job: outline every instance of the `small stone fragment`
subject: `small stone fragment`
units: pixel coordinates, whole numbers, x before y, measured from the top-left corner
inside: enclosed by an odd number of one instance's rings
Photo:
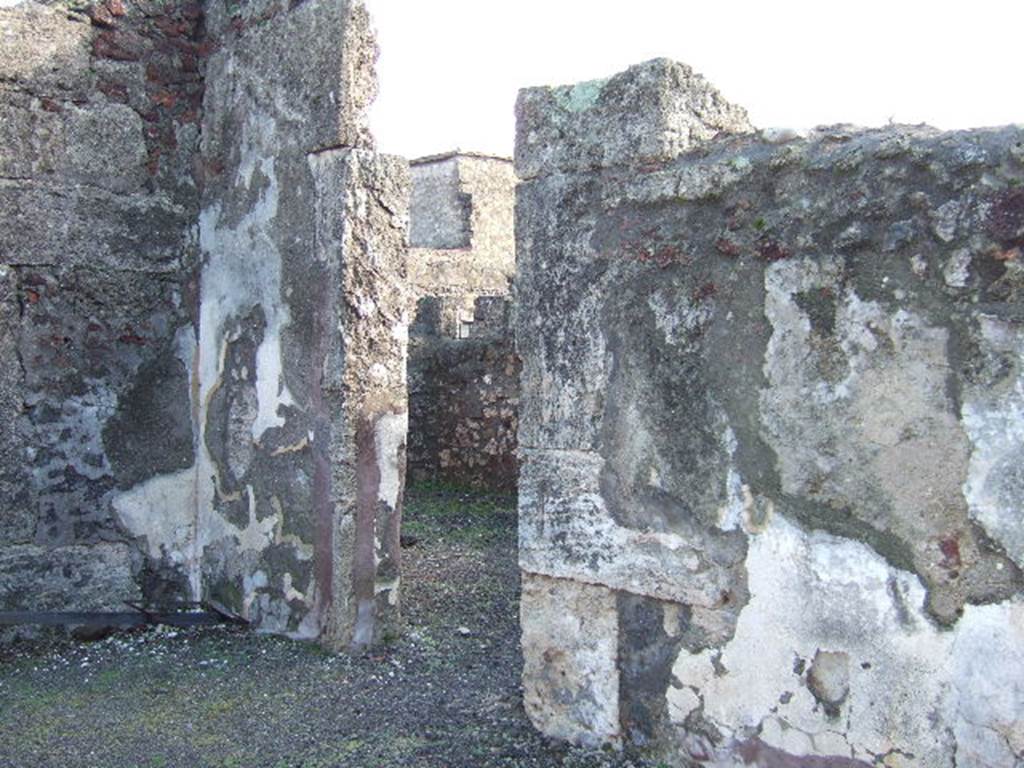
[[[808,687],[817,700],[822,704],[827,714],[831,717],[838,716],[840,706],[849,694],[850,687],[849,670],[849,657],[847,653],[824,651],[819,649],[816,653],[807,676]]]

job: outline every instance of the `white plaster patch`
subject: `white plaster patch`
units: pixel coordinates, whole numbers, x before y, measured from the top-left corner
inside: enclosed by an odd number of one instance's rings
[[[728,453],[730,461],[726,476],[726,501],[718,511],[718,528],[724,531],[735,530],[740,526],[744,509],[744,485],[735,464],[735,455],[738,445],[735,435],[731,427],[726,427],[722,441],[725,448]]]
[[[280,341],[281,332],[291,321],[282,293],[281,257],[272,238],[272,226],[277,215],[279,187],[273,157],[266,157],[266,147],[275,145],[276,123],[264,114],[254,112],[247,116],[239,142],[241,157],[235,183],[239,196],[254,183],[262,184],[256,201],[237,222],[224,222],[223,208],[218,202],[200,211],[199,238],[205,261],[201,277],[199,337],[193,384],[197,442],[196,497],[196,532],[190,558],[190,579],[194,597],[201,594],[203,551],[207,544],[229,536],[250,549],[268,544],[267,529],[251,522],[243,532],[214,511],[217,468],[207,448],[205,436],[210,398],[222,384],[229,323],[258,305],[263,309],[266,325],[256,357],[257,414],[251,426],[252,439],[258,442],[265,430],[285,423],[277,408],[294,402],[283,380]]]
[[[281,521],[277,515],[271,515],[261,520],[257,519],[256,502],[253,486],[249,485],[247,489],[249,520],[245,529],[236,529],[235,537],[242,552],[259,552],[266,548],[274,541],[276,528]]]
[[[386,599],[389,606],[398,606],[400,582],[400,576],[390,579],[375,581],[374,590],[375,595],[386,594]]]
[[[765,272],[766,303],[764,311],[774,330],[767,343],[764,367],[765,377],[772,382],[779,382],[799,400],[809,399],[818,404],[829,404],[849,396],[847,380],[832,385],[818,381],[812,383],[795,379],[791,376],[792,371],[801,369],[805,361],[811,330],[810,322],[792,298],[796,293],[830,290],[838,284],[842,271],[842,262],[834,258],[809,258],[779,261],[770,265]],[[865,304],[852,294],[846,300],[845,310],[851,328],[858,328],[864,314],[875,309],[874,305]],[[863,331],[844,341],[844,344],[873,345],[875,341],[869,332]]]
[[[1024,607],[1019,602],[1015,607],[1003,605],[973,606],[969,608],[969,621],[962,622],[954,639],[951,677],[955,696],[956,716],[954,728],[958,746],[957,759],[959,765],[992,768],[999,766],[1019,765],[1024,751]]]
[[[311,600],[307,598],[306,594],[296,589],[293,583],[293,575],[289,572],[282,574],[282,593],[286,601],[298,601],[311,606]]]
[[[146,537],[149,556],[156,560],[165,558],[173,564],[185,564],[195,533],[195,466],[175,473],[157,476],[137,485],[113,498],[113,507],[121,522],[133,535]]]
[[[397,508],[399,494],[401,490],[400,454],[406,441],[408,428],[408,413],[402,412],[385,414],[378,419],[375,425],[375,440],[376,462],[380,473],[379,498],[393,510]]]
[[[701,705],[701,699],[694,689],[685,685],[682,689],[674,690],[668,701],[669,715],[673,722],[677,723],[681,723],[696,709]]]
[[[268,428],[284,425],[284,418],[278,415],[278,407],[295,404],[283,378],[280,339],[282,330],[290,323],[290,314],[282,293],[281,257],[272,238],[272,226],[277,216],[279,189],[274,158],[262,156],[262,147],[273,145],[274,122],[264,116],[250,116],[244,126],[241,144],[242,158],[236,180],[239,190],[251,187],[258,169],[263,187],[256,202],[236,224],[221,225],[222,209],[220,204],[211,205],[200,212],[200,244],[206,255],[201,281],[200,326],[200,401],[205,404],[212,389],[218,385],[222,372],[221,349],[227,324],[256,305],[263,309],[266,325],[262,341],[256,353],[256,388],[259,408],[251,429],[256,442]]]
[[[656,327],[663,333],[667,344],[674,345],[685,343],[688,335],[705,327],[713,315],[713,304],[710,300],[695,304],[675,294],[667,296],[655,291],[648,299],[648,305],[653,315]]]
[[[982,336],[991,352],[1005,354],[1016,360],[1016,377],[999,389],[981,388],[965,396],[961,411],[961,417],[971,445],[968,475],[963,490],[972,517],[982,525],[990,535],[1004,547],[1008,556],[1024,568],[1024,442],[1024,328],[984,315],[981,319]]]
[[[751,537],[747,560],[751,600],[740,615],[734,638],[719,651],[681,652],[672,671],[684,687],[667,691],[667,704],[678,724],[693,707],[691,685],[703,700],[703,714],[731,739],[741,741],[759,734],[765,743],[796,755],[840,756],[869,762],[896,749],[913,756],[900,765],[941,768],[953,765],[953,752],[978,754],[976,765],[1008,765],[1005,744],[1023,735],[1015,718],[1024,700],[1024,605],[1019,601],[967,609],[953,632],[938,631],[923,611],[925,591],[914,575],[892,568],[866,545],[821,533],[806,533],[776,514],[763,533]],[[819,650],[849,655],[849,692],[836,719],[829,719],[807,686],[806,668]],[[1010,735],[995,747],[985,735],[993,730]],[[1002,648],[1009,649],[1004,658],[992,658]],[[950,733],[955,731],[958,744],[954,749]]]
[[[252,438],[258,442],[267,429],[284,425],[285,420],[277,411],[282,406],[294,405],[294,400],[283,378],[280,332],[288,320],[281,320],[288,315],[288,309],[282,305],[267,330],[265,336],[256,353],[256,365],[257,369],[256,388],[258,404],[258,411],[252,426]]]
[[[952,410],[946,386],[949,374],[948,330],[902,309],[891,313],[876,302],[864,300],[838,282],[837,263],[794,260],[771,265],[766,271],[766,313],[772,327],[763,369],[770,386],[760,392],[760,406],[767,442],[774,448],[784,491],[836,505],[864,510],[879,509],[879,493],[893,507],[887,523],[906,540],[921,545],[943,525],[956,525],[956,515],[967,513],[960,486],[967,472],[968,440]],[[822,334],[812,331],[809,313],[800,308],[799,296],[819,297],[833,316],[831,332]]]

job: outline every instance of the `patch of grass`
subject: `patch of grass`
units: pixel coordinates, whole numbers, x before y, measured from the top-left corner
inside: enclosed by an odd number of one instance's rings
[[[403,521],[403,532],[429,542],[442,540],[482,548],[494,544],[508,528],[516,524],[516,500],[511,494],[487,493],[439,482],[421,482],[407,488]]]
[[[205,715],[212,717],[224,716],[231,713],[237,708],[239,703],[237,699],[218,699],[214,698],[207,703],[205,707]]]
[[[43,710],[54,709],[67,700],[65,692],[46,689],[27,681],[20,681],[8,689],[4,698],[4,706],[0,708],[0,713],[11,714],[19,713],[27,717],[37,717]]]
[[[331,768],[344,765],[354,756],[364,751],[367,745],[363,739],[353,737],[338,743],[321,744],[318,752],[314,755],[305,757],[301,763],[302,768]],[[288,762],[279,764],[282,768],[286,765],[290,767],[297,764]]]
[[[97,692],[107,692],[120,685],[124,677],[123,670],[119,669],[105,669],[97,674],[93,680],[92,685]]]

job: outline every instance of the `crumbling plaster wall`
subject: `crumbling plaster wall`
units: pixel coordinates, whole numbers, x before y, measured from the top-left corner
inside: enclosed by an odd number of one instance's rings
[[[194,225],[199,205],[197,156],[199,115],[202,99],[202,12],[197,4],[182,2],[147,3],[109,0],[77,13],[62,3],[28,3],[0,10],[0,277],[0,343],[5,353],[0,431],[0,609],[118,609],[125,599],[185,597],[188,589],[183,571],[171,559],[146,557],[146,545],[117,510],[118,500],[131,488],[162,472],[183,470],[194,462],[188,363],[194,336],[197,247]]]
[[[6,460],[4,530],[0,567],[6,574],[3,607],[103,609],[130,598],[215,598],[264,630],[320,638],[332,646],[364,645],[380,637],[397,615],[398,529],[405,466],[407,303],[405,292],[409,183],[407,162],[374,153],[364,111],[375,95],[375,47],[366,9],[356,0],[192,4],[108,2],[81,14],[30,4],[0,12],[7,39],[2,61],[4,151],[5,217],[15,224],[3,236],[2,344],[18,354],[21,367],[5,371],[0,400],[14,418],[3,437],[5,459],[27,449],[30,463]]]
[[[515,174],[510,160],[459,152],[412,161],[409,278],[411,307],[417,317],[411,331],[408,369],[410,402],[409,476],[506,490],[514,488],[518,472],[516,453],[519,361],[515,351],[511,322],[511,284],[515,268],[514,213]]]
[[[518,103],[517,334],[524,367],[521,416],[520,549],[526,706],[535,723],[547,734],[584,742],[633,742],[692,764],[782,766],[1010,766],[1024,762],[1024,601],[1021,462],[1024,445],[1024,130],[1011,128],[952,133],[900,126],[868,131],[839,126],[808,133],[752,130],[743,113],[686,66],[654,60],[606,81],[522,92]]]
[[[359,2],[312,0],[290,8],[278,3],[249,4],[241,11],[226,3],[210,3],[207,24],[220,41],[208,60],[201,151],[206,178],[198,224],[202,260],[199,329],[193,372],[193,409],[198,446],[195,468],[152,480],[123,505],[141,522],[150,544],[185,553],[193,592],[211,595],[266,630],[323,639],[332,646],[365,645],[377,639],[397,612],[399,515],[403,481],[406,408],[404,359],[408,327],[403,287],[407,236],[408,167],[402,160],[374,154],[364,112],[375,95],[375,48],[366,11]],[[195,513],[194,535],[181,539],[191,506]]]

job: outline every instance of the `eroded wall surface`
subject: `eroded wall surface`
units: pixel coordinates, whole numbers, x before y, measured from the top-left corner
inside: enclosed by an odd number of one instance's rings
[[[123,3],[113,0],[91,6],[87,14],[67,10],[67,3],[28,3],[0,10],[0,305],[0,344],[5,356],[0,392],[0,610],[123,609],[122,600],[187,598],[187,578],[180,559],[167,552],[153,558],[131,519],[119,509],[120,500],[160,473],[188,470],[194,459],[189,380],[196,314],[194,302],[197,245],[193,226],[199,203],[196,157],[201,102],[202,14],[198,5],[187,3]]]
[[[0,199],[7,225],[0,237],[0,344],[19,362],[1,375],[0,405],[11,417],[3,422],[2,608],[115,609],[126,599],[215,599],[263,630],[319,639],[336,648],[378,640],[397,616],[398,538],[405,452],[407,308],[405,292],[409,185],[407,162],[375,153],[364,114],[375,93],[375,45],[364,5],[342,0],[127,4],[109,0],[81,14],[29,4],[0,12],[6,42],[0,63],[2,124]]]
[[[511,286],[515,268],[513,205],[516,179],[510,160],[462,152],[413,160],[410,212],[409,301],[415,320],[411,329],[408,370],[410,400],[409,477],[505,490],[514,489],[518,472],[516,448],[519,361],[515,352],[511,314]]]
[[[753,132],[743,113],[683,65],[656,60],[599,83],[521,92],[518,108],[517,170],[518,342],[524,365],[521,413],[520,548],[526,707],[547,734],[583,742],[633,742],[695,764],[781,766],[1008,766],[1024,760],[1024,594],[1020,466],[1024,450],[1024,135],[1020,127],[944,134],[922,127]]]
[[[206,591],[268,630],[324,639],[336,646],[370,643],[397,609],[397,545],[406,420],[404,361],[407,327],[404,292],[408,173],[405,162],[373,154],[364,112],[375,94],[374,45],[365,8],[342,0],[315,0],[293,7],[250,8],[240,22],[210,13],[209,25],[226,24],[222,44],[209,59],[202,148],[204,166],[210,169],[198,225],[203,262],[196,396],[199,442],[194,577]]]

